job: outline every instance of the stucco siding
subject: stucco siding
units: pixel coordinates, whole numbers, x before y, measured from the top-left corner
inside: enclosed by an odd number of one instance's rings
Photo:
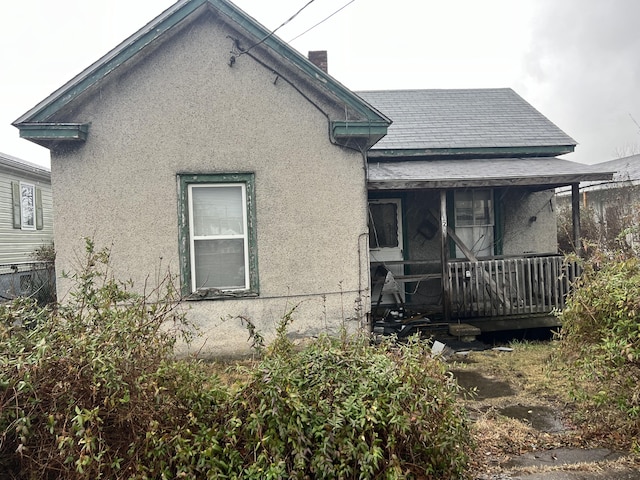
[[[58,271],[71,269],[85,236],[93,237],[99,246],[111,246],[114,271],[119,278],[132,279],[139,287],[168,272],[179,272],[177,173],[228,173],[251,172],[255,174],[259,298],[187,302],[190,317],[205,335],[192,346],[202,354],[231,355],[247,352],[247,332],[234,317],[243,316],[253,320],[267,337],[285,311],[299,304],[291,330],[294,335],[316,334],[323,330],[337,331],[345,317],[354,317],[354,307],[367,285],[366,258],[366,195],[362,154],[330,144],[327,117],[283,79],[248,56],[239,57],[232,67],[228,65],[232,44],[225,27],[211,16],[205,16],[138,63],[127,67],[126,73],[114,73],[97,94],[80,105],[74,105],[73,120],[91,123],[88,141],[79,148],[53,152],[52,163]],[[59,282],[59,294],[64,295],[70,284]]]
[[[504,206],[504,227],[503,250],[504,255],[543,254],[557,253],[557,229],[555,195],[553,190],[548,190],[537,192],[526,189],[510,189],[505,191],[502,197]]]

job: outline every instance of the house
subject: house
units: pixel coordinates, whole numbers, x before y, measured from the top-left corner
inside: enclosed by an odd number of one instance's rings
[[[233,355],[248,351],[247,333],[241,319],[250,319],[268,339],[282,316],[295,309],[290,335],[298,338],[370,327],[372,266],[400,267],[401,275],[430,275],[433,260],[440,264],[440,291],[453,297],[451,267],[472,279],[481,271],[472,264],[450,261],[443,246],[434,257],[429,247],[446,243],[438,229],[450,233],[444,212],[457,205],[457,235],[473,249],[470,239],[482,234],[482,205],[490,222],[505,222],[495,237],[503,252],[476,248],[476,255],[554,253],[554,241],[533,234],[516,238],[516,222],[544,233],[552,222],[547,190],[559,185],[600,178],[551,156],[572,150],[574,142],[546,123],[522,143],[484,145],[477,133],[470,142],[440,147],[422,143],[395,143],[403,136],[401,115],[375,93],[356,95],[226,0],[181,0],[14,122],[22,137],[51,149],[54,207],[57,271],[69,271],[82,247],[82,236],[92,236],[97,245],[111,245],[114,275],[142,286],[168,273],[176,275],[192,322],[199,327],[203,337],[189,348],[202,354]],[[376,307],[416,299],[425,282],[413,281],[414,293],[385,291]],[[519,214],[495,216],[494,205],[520,204]],[[446,298],[438,304],[444,320],[455,318]],[[552,132],[552,138],[532,149],[532,138]],[[382,256],[381,248],[390,248],[396,236],[394,260]],[[59,277],[58,292],[63,299],[70,283]],[[393,118],[398,134],[384,138]],[[423,168],[433,159],[439,160],[435,173]],[[463,168],[468,178],[457,178],[451,169]],[[473,223],[467,235],[460,228],[465,220]],[[532,127],[528,120],[521,126],[521,133]],[[468,195],[466,211],[458,202]],[[485,116],[482,122],[497,122],[496,118]]]
[[[37,165],[0,152],[0,209],[2,213],[0,219],[0,301],[11,299],[21,295],[32,295],[36,286],[42,286],[42,282],[49,277],[47,264],[40,261],[34,256],[35,251],[44,246],[51,246],[53,242],[53,235],[51,177],[49,170]]]
[[[366,151],[386,133],[389,119],[321,70],[227,0],[181,0],[14,122],[23,137],[50,149],[55,200],[56,271],[72,271],[83,248],[82,236],[92,237],[98,246],[111,246],[112,271],[118,278],[132,280],[140,289],[169,274],[176,275],[187,305],[190,321],[199,327],[202,339],[191,347],[202,354],[233,355],[248,351],[247,331],[240,318],[250,319],[268,340],[280,318],[295,308],[290,334],[301,337],[358,329],[367,321],[369,280],[366,178]],[[59,277],[58,296],[64,301],[70,281]]]
[[[619,245],[619,235],[627,229],[632,228],[624,236],[627,245],[636,247],[640,239],[637,227],[640,223],[640,154],[638,154],[595,164],[594,167],[614,172],[611,180],[582,182],[579,189],[580,204],[582,209],[584,223],[588,223],[592,230],[588,236],[590,240],[596,240],[605,245],[612,246]],[[570,192],[566,189],[557,189],[558,205],[563,208],[568,208],[570,203]]]

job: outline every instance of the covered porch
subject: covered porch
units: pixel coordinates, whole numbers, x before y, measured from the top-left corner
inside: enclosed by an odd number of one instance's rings
[[[464,159],[412,160],[369,163],[369,233],[372,319],[375,324],[413,324],[423,326],[464,322],[490,331],[558,325],[553,313],[563,308],[566,295],[580,272],[577,263],[558,254],[555,203],[555,187],[571,185],[573,193],[573,244],[580,246],[580,231],[578,186],[580,181],[606,178],[608,174],[594,171],[588,166],[555,158],[509,158],[505,159]]]

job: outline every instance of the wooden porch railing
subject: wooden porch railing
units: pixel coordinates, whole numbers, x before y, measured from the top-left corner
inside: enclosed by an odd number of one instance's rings
[[[569,291],[571,285],[580,273],[578,265],[558,255],[526,258],[512,258],[477,261],[454,261],[449,263],[449,287],[452,316],[459,318],[544,313],[563,308],[566,295]]]

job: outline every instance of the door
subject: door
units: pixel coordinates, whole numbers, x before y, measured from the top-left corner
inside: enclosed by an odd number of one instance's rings
[[[385,285],[380,280],[385,278],[385,272],[379,266],[383,267],[395,276],[404,274],[404,266],[400,264],[390,264],[386,262],[400,261],[404,260],[403,251],[402,206],[401,199],[397,198],[390,199],[377,199],[369,201],[369,239],[370,259],[371,263],[377,263],[381,265],[373,265],[372,272],[372,305],[377,305],[381,291],[384,287],[381,303],[385,304],[398,303],[399,298],[403,303],[405,299],[404,284],[400,282]]]

